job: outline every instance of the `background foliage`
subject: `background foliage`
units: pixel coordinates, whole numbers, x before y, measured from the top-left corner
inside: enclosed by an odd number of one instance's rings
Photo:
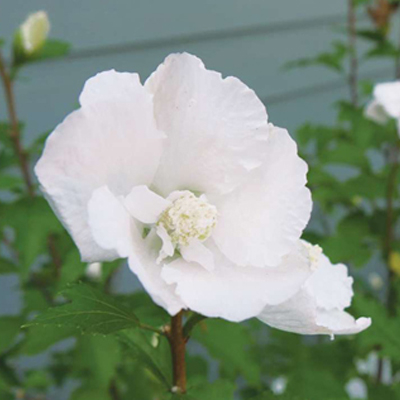
[[[126,295],[113,293],[113,276],[121,266],[118,262],[103,264],[99,274],[88,273],[88,266],[80,262],[76,248],[42,197],[32,178],[30,167],[40,154],[48,131],[27,147],[24,143],[24,125],[22,121],[5,120],[0,122],[0,276],[17,276],[24,296],[20,314],[0,316],[0,399],[60,399],[59,388],[63,388],[71,400],[103,400],[222,399],[343,400],[352,397],[375,399],[400,399],[400,321],[398,317],[400,281],[399,198],[399,139],[394,121],[381,125],[365,117],[365,107],[371,96],[372,82],[358,81],[358,66],[380,57],[393,61],[393,79],[400,77],[400,48],[392,27],[399,15],[396,2],[357,0],[349,3],[349,26],[338,29],[337,38],[330,48],[312,58],[294,61],[285,68],[319,66],[330,69],[349,82],[350,97],[334,105],[337,112],[336,123],[328,126],[308,123],[298,129],[296,135],[301,155],[310,164],[309,183],[315,203],[312,222],[305,235],[311,242],[320,243],[333,262],[345,262],[356,277],[354,314],[372,316],[373,326],[358,336],[341,338],[305,337],[270,329],[256,320],[235,324],[220,320],[202,320],[192,329],[188,358],[189,392],[183,397],[171,392],[171,363],[168,344],[161,329],[168,321],[169,317],[142,292]],[[50,39],[41,52],[27,62],[38,62],[48,57],[61,57],[68,52],[68,44]],[[355,7],[371,16],[369,20],[355,25]],[[25,63],[12,65],[10,79],[18,80]]]

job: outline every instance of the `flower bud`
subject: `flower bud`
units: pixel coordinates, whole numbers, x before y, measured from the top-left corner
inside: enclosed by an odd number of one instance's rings
[[[50,30],[50,24],[47,13],[43,11],[39,11],[35,13],[30,14],[15,34],[14,47],[14,60],[18,63],[35,55],[41,50],[45,43]]]

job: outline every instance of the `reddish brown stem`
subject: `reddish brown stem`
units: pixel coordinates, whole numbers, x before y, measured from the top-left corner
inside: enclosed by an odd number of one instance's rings
[[[11,129],[10,130],[10,136],[16,156],[18,157],[20,169],[27,188],[28,193],[30,197],[34,197],[34,187],[29,170],[29,167],[27,155],[22,146],[20,138],[20,132],[18,120],[16,112],[13,88],[13,83],[7,70],[1,52],[0,54],[0,75],[3,82],[5,96],[9,117]]]
[[[356,20],[355,5],[354,0],[348,0],[348,37],[350,56],[349,86],[350,90],[351,101],[354,106],[358,106],[358,62],[356,50]]]
[[[186,342],[183,331],[183,310],[175,316],[171,318],[171,328],[168,336],[170,344],[172,357],[173,371],[173,384],[177,392],[182,393],[186,393],[186,363],[185,358]]]
[[[384,256],[389,268],[389,289],[387,305],[390,315],[395,316],[396,312],[396,305],[397,301],[396,296],[396,289],[394,286],[395,275],[391,269],[389,264],[390,262],[390,255],[392,251],[392,248],[395,237],[394,232],[395,219],[394,210],[394,204],[393,204],[396,193],[396,183],[399,166],[399,156],[400,148],[398,143],[397,146],[392,150],[392,154],[390,156],[391,167],[388,179],[387,192],[387,206],[386,227],[386,231],[384,247]]]

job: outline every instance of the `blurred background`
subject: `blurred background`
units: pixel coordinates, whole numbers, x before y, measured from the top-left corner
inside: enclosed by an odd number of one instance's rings
[[[347,94],[346,82],[333,72],[316,67],[283,72],[282,67],[290,61],[314,55],[326,50],[346,23],[348,6],[346,0],[281,0],[277,1],[261,0],[211,0],[193,1],[181,0],[123,1],[113,2],[102,0],[69,1],[3,0],[1,7],[0,37],[9,37],[30,12],[43,9],[47,11],[51,20],[51,36],[71,43],[73,49],[67,58],[34,64],[23,70],[23,77],[16,89],[21,119],[26,120],[29,136],[46,131],[62,120],[76,104],[79,93],[86,79],[100,71],[111,69],[139,72],[143,82],[170,52],[186,51],[199,56],[209,68],[238,77],[254,90],[265,103],[272,123],[285,127],[292,133],[304,121],[325,122],[333,119],[333,111],[328,105]],[[372,60],[362,68],[362,76],[382,81],[391,77],[389,62]],[[361,12],[359,17],[365,22],[369,17]],[[0,111],[4,116],[4,106]]]
[[[399,54],[385,47],[391,39],[398,46],[399,14],[379,27],[367,8],[389,2],[361,0],[351,2],[344,0],[146,0],[90,0],[78,1],[2,0],[0,6],[0,38],[10,38],[27,15],[38,10],[46,10],[51,22],[51,37],[71,43],[71,49],[65,57],[29,63],[20,72],[14,87],[19,119],[25,122],[24,142],[28,147],[50,130],[77,106],[78,97],[85,81],[98,72],[110,69],[139,73],[143,83],[169,53],[186,51],[199,56],[208,68],[238,77],[257,93],[266,106],[271,123],[288,129],[292,136],[299,141],[301,154],[316,172],[332,159],[315,159],[319,144],[310,150],[310,137],[323,131],[324,137],[337,135],[337,124],[343,122],[350,136],[355,133],[354,120],[362,117],[374,82],[394,80]],[[351,338],[332,343],[325,339],[305,338],[284,333],[274,333],[256,323],[246,324],[247,333],[240,331],[229,345],[238,347],[251,337],[253,347],[246,346],[238,359],[232,360],[199,338],[191,346],[193,358],[200,354],[207,362],[207,375],[211,380],[220,375],[236,379],[243,391],[235,398],[248,399],[260,392],[259,386],[271,388],[279,395],[293,381],[291,389],[311,400],[341,400],[349,398],[399,400],[400,325],[382,319],[377,328],[387,327],[387,331],[378,330],[359,343]],[[315,191],[315,207],[307,238],[324,244],[328,254],[335,262],[345,261],[359,280],[357,290],[367,299],[356,310],[369,316],[381,315],[386,305],[392,281],[400,274],[400,256],[389,273],[388,262],[390,254],[381,249],[381,231],[375,227],[383,224],[386,217],[385,189],[369,186],[371,181],[357,181],[358,191],[337,197],[345,181],[353,177],[357,148],[368,161],[374,184],[385,179],[387,170],[379,170],[386,144],[372,142],[377,152],[369,154],[369,145],[362,147],[355,141],[335,166],[329,165],[330,177],[312,175],[309,183]],[[17,316],[25,306],[24,286],[16,274],[0,274],[0,316]],[[21,376],[27,371],[47,368],[54,360],[54,353],[69,351],[75,344],[62,341],[40,355],[17,353],[11,364]],[[45,387],[50,400],[70,399],[79,400],[104,399],[75,392],[80,382],[76,377],[63,381],[59,388],[52,380],[32,388]],[[357,80],[361,83],[359,103],[352,101],[350,80],[353,72],[350,68],[355,49],[349,48],[349,8],[357,20]],[[141,287],[124,265],[112,277],[112,291],[126,295]],[[0,120],[8,119],[4,99],[0,96]],[[375,133],[384,128],[366,122],[362,129]],[[231,363],[250,365],[251,372],[242,365],[226,369],[223,364]],[[9,41],[4,45],[4,54],[9,54],[13,42]],[[353,108],[345,116],[343,100]],[[222,332],[234,332],[224,327],[218,325],[213,328]],[[392,144],[398,139],[392,127],[386,127],[393,135]],[[322,145],[321,155],[329,148],[327,139]],[[335,397],[324,397],[324,389],[333,392]],[[48,397],[30,397],[24,394],[20,399],[43,399]],[[341,117],[334,105],[340,100]],[[380,341],[392,343],[388,351]],[[296,65],[292,62],[307,58]],[[361,188],[370,188],[372,194]],[[347,49],[342,53],[341,44]],[[223,338],[217,344],[223,346]]]

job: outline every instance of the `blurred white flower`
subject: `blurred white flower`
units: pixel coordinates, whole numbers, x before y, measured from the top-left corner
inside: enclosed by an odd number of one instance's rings
[[[20,27],[19,32],[21,43],[23,50],[26,55],[30,55],[36,52],[42,48],[45,43],[50,30],[50,24],[47,13],[44,11],[39,11],[29,15],[28,17]]]
[[[281,376],[279,377],[274,379],[271,384],[271,388],[272,392],[276,395],[279,395],[284,393],[286,389],[288,380],[285,376]]]
[[[98,280],[101,278],[102,274],[102,263],[98,262],[93,262],[95,263],[89,263],[86,270],[86,276],[94,280]]]
[[[383,288],[384,284],[384,282],[382,278],[378,273],[374,272],[373,272],[368,275],[368,280],[371,286],[374,290],[379,290]]]
[[[382,124],[386,124],[390,118],[400,119],[400,81],[377,84],[374,89],[374,99],[366,106],[365,115],[376,122]]]
[[[299,251],[308,253],[311,267],[315,271],[305,283],[297,294],[285,302],[275,306],[266,306],[258,318],[270,326],[283,330],[303,334],[323,334],[334,335],[359,333],[370,326],[372,320],[363,317],[356,320],[348,313],[343,310],[350,306],[353,293],[352,287],[353,279],[348,276],[347,266],[341,264],[333,265],[323,253],[319,246],[313,246],[301,240]]]
[[[143,85],[135,73],[103,72],[87,81],[80,97],[81,108],[67,117],[50,136],[35,170],[43,191],[60,219],[79,247],[83,260],[91,262],[128,258],[130,268],[138,277],[154,301],[173,315],[182,309],[190,309],[207,316],[239,321],[258,315],[265,306],[282,303],[294,295],[311,273],[308,258],[295,250],[300,236],[310,217],[311,199],[306,184],[307,165],[298,157],[296,144],[285,130],[268,123],[265,107],[253,91],[235,77],[222,78],[220,74],[206,69],[200,59],[188,54],[175,54],[168,57]]]
[[[345,389],[348,395],[351,399],[367,399],[368,397],[368,389],[366,383],[360,378],[353,378],[346,384]]]
[[[361,359],[356,361],[356,365],[357,371],[361,374],[370,376],[374,378],[378,375],[378,372],[381,367],[381,376],[380,383],[387,385],[391,385],[393,382],[392,364],[389,358],[385,357],[381,359],[377,352],[373,351],[374,352],[369,353],[368,357],[364,360]],[[380,362],[382,365],[380,366]]]

